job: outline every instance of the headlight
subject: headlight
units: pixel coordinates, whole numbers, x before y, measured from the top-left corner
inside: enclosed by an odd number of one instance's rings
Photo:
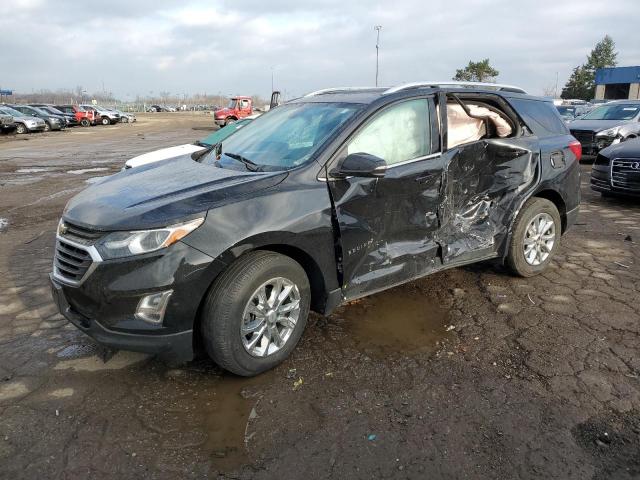
[[[601,131],[596,134],[597,137],[613,137],[617,136],[618,133],[621,127],[622,126],[618,126],[612,128]]]
[[[98,242],[95,246],[103,259],[121,258],[131,256],[152,252],[169,246],[177,242],[199,227],[204,222],[204,216],[191,221],[158,229],[141,231],[119,232],[114,232],[107,235]]]

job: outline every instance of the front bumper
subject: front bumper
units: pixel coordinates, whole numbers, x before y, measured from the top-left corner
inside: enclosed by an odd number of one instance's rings
[[[628,188],[614,187],[611,180],[611,166],[608,164],[600,165],[596,163],[592,168],[590,180],[591,189],[599,192],[606,193],[629,196],[640,197],[640,182],[636,185],[632,185]]]
[[[41,132],[45,130],[46,126],[44,123],[43,124],[39,124],[34,126],[27,126],[28,131],[33,132]]]
[[[99,261],[93,263],[87,274],[79,284],[71,285],[55,268],[51,278],[53,296],[60,311],[70,322],[100,343],[114,348],[158,354],[172,361],[183,362],[193,359],[193,332],[201,302],[215,276],[223,269],[221,263],[185,244],[179,242],[166,249],[150,254],[123,259]],[[162,324],[152,324],[137,318],[134,313],[142,296],[173,289]]]
[[[54,301],[62,315],[81,331],[94,339],[99,343],[111,348],[141,352],[159,355],[176,362],[185,362],[193,359],[193,331],[189,330],[165,335],[146,335],[116,331],[104,327],[98,320],[88,318],[74,311],[67,300],[62,286],[50,275],[51,288]]]
[[[226,119],[215,119],[214,122],[216,124],[219,126],[225,126],[226,124]]]

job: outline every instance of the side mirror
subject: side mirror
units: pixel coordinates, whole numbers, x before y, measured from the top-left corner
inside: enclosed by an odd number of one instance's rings
[[[355,177],[372,178],[379,178],[384,177],[387,167],[385,160],[370,154],[364,153],[353,153],[344,158],[335,169],[330,172],[330,176],[334,178],[343,178],[351,176]]]

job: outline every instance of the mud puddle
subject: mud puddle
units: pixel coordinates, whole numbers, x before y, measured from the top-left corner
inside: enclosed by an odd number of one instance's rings
[[[194,410],[198,412],[199,421],[206,438],[201,447],[211,461],[214,467],[221,471],[231,471],[248,462],[248,447],[254,434],[255,421],[259,418],[259,406],[262,396],[262,388],[275,381],[275,371],[269,371],[255,377],[249,378],[241,377],[226,373],[222,373],[216,381],[205,392],[201,391],[195,400]],[[211,375],[211,371],[202,373],[207,376]]]
[[[342,308],[339,314],[345,321],[344,327],[359,347],[375,354],[384,355],[392,353],[419,352],[432,352],[438,348],[438,343],[447,337],[448,312],[441,307],[437,301],[416,289],[410,289],[405,286],[388,290],[352,303]]]

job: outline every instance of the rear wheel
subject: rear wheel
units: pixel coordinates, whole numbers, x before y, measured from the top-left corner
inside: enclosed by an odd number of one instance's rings
[[[26,134],[28,131],[25,125],[21,123],[19,123],[18,125],[17,123],[16,132],[18,134]]]
[[[273,252],[258,251],[245,254],[229,267],[214,283],[208,293],[202,312],[202,332],[206,349],[213,360],[224,369],[243,376],[253,376],[272,368],[287,358],[298,342],[306,325],[310,302],[310,286],[304,269],[291,258]]]
[[[525,277],[533,276],[543,272],[548,267],[558,247],[561,234],[561,221],[559,213],[555,205],[547,199],[533,197],[527,201],[517,216],[506,260],[507,265],[515,274]]]

